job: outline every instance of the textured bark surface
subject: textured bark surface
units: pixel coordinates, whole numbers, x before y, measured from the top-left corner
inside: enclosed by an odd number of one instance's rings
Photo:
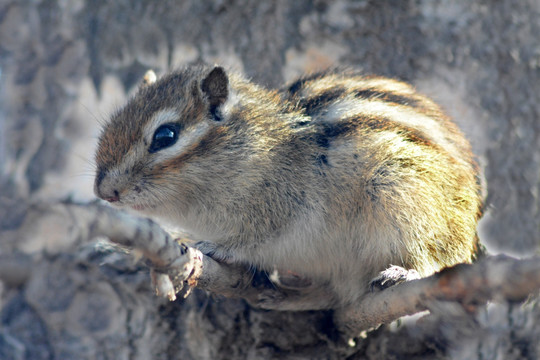
[[[323,312],[284,313],[252,309],[239,300],[216,299],[200,291],[172,304],[153,296],[147,271],[124,255],[98,243],[81,243],[69,227],[60,222],[48,222],[27,210],[27,203],[71,198],[80,201],[92,201],[92,158],[100,122],[122,104],[149,67],[160,73],[199,59],[224,64],[267,86],[277,86],[303,72],[335,65],[353,66],[365,71],[407,80],[442,104],[470,138],[488,182],[487,213],[481,224],[480,237],[490,250],[525,255],[538,251],[540,231],[540,4],[537,0],[465,1],[212,1],[30,1],[0,0],[0,247],[2,275],[0,286],[0,359],[97,359],[342,358],[345,352],[355,359],[406,358],[476,358],[533,359],[540,356],[540,314],[535,300],[526,305],[492,305],[475,316],[445,311],[447,316],[434,316],[415,325],[382,328],[370,334],[353,348],[338,349],[332,344],[331,314]]]

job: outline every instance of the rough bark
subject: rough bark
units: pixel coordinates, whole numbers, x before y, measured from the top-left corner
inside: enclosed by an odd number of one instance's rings
[[[488,182],[487,213],[480,227],[481,238],[491,251],[522,255],[536,253],[540,239],[540,130],[538,96],[540,89],[540,10],[537,0],[463,1],[225,1],[29,1],[0,0],[0,255],[0,269],[10,269],[0,284],[0,359],[77,359],[108,358],[123,359],[340,358],[347,354],[352,358],[478,358],[533,359],[539,357],[539,313],[535,299],[523,306],[510,303],[492,305],[475,315],[455,308],[427,318],[413,325],[379,328],[345,352],[332,346],[332,315],[328,312],[279,312],[254,309],[241,300],[215,298],[201,291],[171,303],[153,296],[147,269],[102,242],[81,243],[77,233],[65,223],[49,221],[27,208],[34,201],[50,202],[71,198],[81,201],[92,201],[92,156],[100,121],[122,104],[149,67],[159,72],[196,60],[221,63],[241,71],[259,83],[274,87],[302,72],[333,65],[344,65],[407,80],[442,104],[469,136]]]

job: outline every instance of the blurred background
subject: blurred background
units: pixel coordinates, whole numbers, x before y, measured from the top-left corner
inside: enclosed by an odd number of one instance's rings
[[[26,254],[57,254],[67,247],[61,242],[20,239],[18,231],[29,223],[27,204],[37,201],[72,200],[82,202],[92,201],[93,155],[100,126],[132,93],[147,69],[154,69],[158,75],[190,63],[201,61],[222,64],[267,87],[277,87],[303,73],[338,65],[354,67],[368,73],[384,75],[408,81],[442,105],[469,138],[488,185],[485,216],[480,225],[480,238],[491,252],[528,256],[537,252],[540,238],[540,0],[462,0],[375,1],[361,0],[338,1],[310,0],[287,1],[225,0],[205,1],[81,0],[0,0],[0,255],[21,251]],[[7,306],[16,296],[29,303],[25,279],[17,290],[9,284],[4,287],[2,306]],[[48,258],[42,265],[44,274],[59,263]],[[55,321],[40,313],[35,304],[33,309],[45,325]],[[4,311],[3,325],[10,325]],[[26,354],[25,342],[19,339]],[[28,314],[21,308],[18,314]]]

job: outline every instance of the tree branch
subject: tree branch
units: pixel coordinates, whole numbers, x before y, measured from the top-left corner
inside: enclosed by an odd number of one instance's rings
[[[384,323],[388,323],[401,317],[430,309],[441,301],[447,302],[452,301],[457,302],[466,307],[474,307],[479,304],[485,304],[488,300],[503,301],[522,301],[540,287],[540,261],[538,257],[520,260],[504,255],[499,256],[487,257],[473,264],[459,264],[423,279],[414,280],[393,286],[379,292],[371,294],[362,299],[361,303],[346,311],[340,312],[337,321],[344,327],[342,331],[349,334],[358,332]]]
[[[259,307],[286,310],[324,309],[332,300],[327,290],[313,285],[292,289],[280,287],[279,283],[269,281],[265,276],[263,280],[246,266],[217,262],[194,248],[177,242],[156,223],[148,219],[138,218],[105,206],[95,205],[57,204],[49,207],[37,207],[39,211],[47,214],[47,220],[53,213],[64,219],[70,219],[79,232],[78,236],[81,240],[104,236],[114,243],[130,248],[136,256],[142,257],[151,269],[152,279],[158,295],[174,300],[180,290],[185,297],[194,286],[228,297],[240,297]],[[361,302],[349,308],[336,311],[336,320],[340,330],[348,334],[355,334],[383,323],[388,323],[399,318],[432,308],[437,302],[446,301],[458,302],[466,307],[484,303],[489,300],[510,301],[521,301],[540,287],[540,258],[520,260],[503,255],[493,257],[488,257],[474,264],[460,264],[423,279],[409,281],[365,296]]]

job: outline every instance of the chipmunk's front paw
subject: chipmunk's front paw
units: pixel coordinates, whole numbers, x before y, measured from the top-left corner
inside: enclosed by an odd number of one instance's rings
[[[421,278],[420,277],[419,273],[413,269],[408,270],[404,268],[394,265],[383,271],[378,274],[378,276],[371,280],[370,285],[370,289],[372,292],[376,290],[383,290],[391,286],[396,285],[403,282],[413,280]]]
[[[202,266],[202,253],[196,249],[189,247],[184,244],[178,244],[181,248],[181,255],[165,267],[161,268],[152,268],[150,273],[153,286],[157,296],[167,297],[171,301],[175,301],[177,293],[183,290],[183,297],[186,297],[196,283],[196,277]]]

